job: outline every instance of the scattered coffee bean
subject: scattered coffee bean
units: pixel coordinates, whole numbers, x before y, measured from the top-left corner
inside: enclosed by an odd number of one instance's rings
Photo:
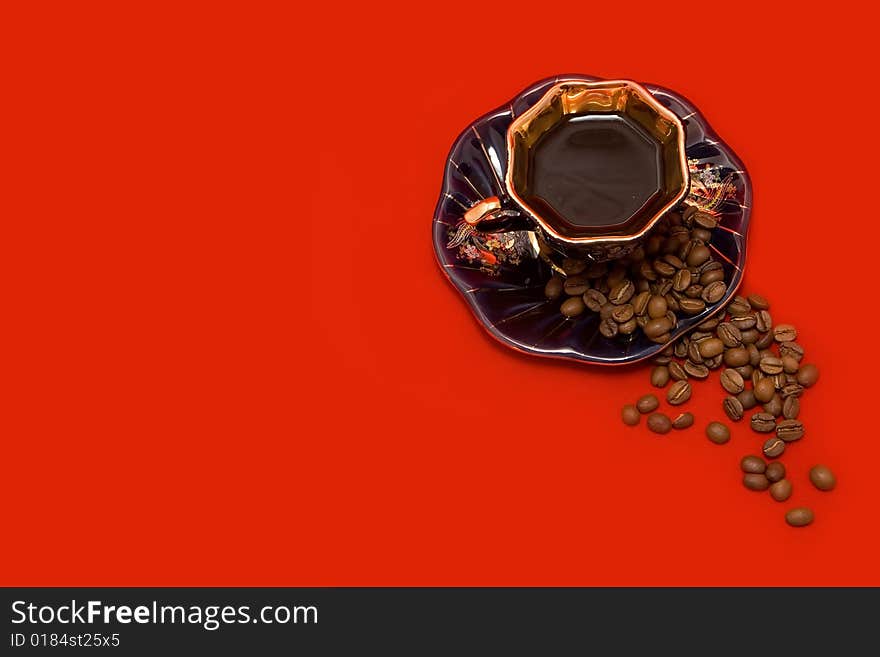
[[[746,297],[751,307],[756,310],[765,310],[769,309],[770,305],[766,298],[757,294],[753,294]]]
[[[724,363],[729,367],[739,367],[749,365],[749,352],[747,348],[741,346],[728,349],[724,352]]]
[[[782,397],[778,394],[774,394],[770,400],[763,405],[763,410],[777,418],[782,415],[783,405]]]
[[[769,489],[770,494],[773,499],[778,502],[783,502],[790,498],[792,491],[792,485],[790,481],[786,479],[782,479],[772,484]]]
[[[634,426],[639,423],[641,415],[636,406],[629,404],[623,406],[621,414],[623,423],[629,426]]]
[[[781,359],[782,361],[783,371],[788,374],[796,374],[799,368],[799,363],[794,357],[790,356],[786,356]]]
[[[666,434],[672,429],[672,423],[668,416],[662,413],[655,413],[648,415],[647,424],[648,428],[653,432],[661,434]]]
[[[684,366],[684,370],[690,377],[698,379],[704,379],[708,377],[709,373],[709,369],[705,365],[694,362],[690,360],[686,360]]]
[[[796,383],[789,383],[782,387],[781,393],[784,400],[791,397],[798,398],[803,393],[804,387]]]
[[[754,395],[757,401],[764,403],[769,402],[773,397],[775,393],[775,386],[773,380],[770,378],[761,378],[755,383],[753,378],[754,391]]]
[[[809,474],[810,480],[817,489],[824,491],[829,491],[835,488],[836,484],[836,478],[828,466],[820,465],[815,465],[810,469]]]
[[[718,355],[722,353],[724,349],[724,344],[719,338],[708,338],[699,342],[698,345],[699,352],[702,358],[710,358]]]
[[[755,314],[756,323],[755,327],[760,333],[765,334],[771,331],[772,327],[772,318],[770,314],[767,310],[761,310]]]
[[[752,415],[750,422],[751,428],[755,431],[761,433],[767,433],[775,431],[776,426],[775,417],[768,413],[760,412]]]
[[[716,444],[722,444],[727,443],[730,439],[730,432],[728,427],[721,422],[713,421],[707,425],[705,432],[710,441]]]
[[[741,420],[743,416],[743,406],[737,397],[729,396],[724,399],[722,405],[724,411],[728,418],[735,422]]]
[[[774,337],[772,332],[762,333],[759,332],[759,336],[755,342],[755,346],[760,349],[765,349],[771,346],[774,341]]]
[[[819,377],[819,370],[814,364],[808,364],[801,367],[797,373],[797,383],[805,388],[810,387],[816,383]]]
[[[746,317],[751,311],[751,307],[747,300],[739,296],[735,296],[728,305],[727,309],[732,318]]]
[[[777,342],[790,342],[795,340],[797,336],[797,332],[794,326],[789,324],[781,324],[774,327],[773,330],[774,337]]]
[[[676,381],[669,389],[667,393],[667,400],[670,405],[679,405],[684,403],[690,399],[691,395],[691,385],[686,381]]]
[[[782,455],[785,450],[785,442],[778,438],[771,438],[764,442],[762,450],[766,458],[776,458]]]
[[[732,395],[738,394],[744,390],[744,382],[742,376],[734,370],[730,369],[725,369],[721,374],[720,379],[721,385],[726,391]]]
[[[762,357],[759,363],[759,367],[761,371],[768,375],[773,375],[783,372],[782,360],[774,356],[768,355]]]
[[[674,361],[669,364],[669,373],[671,378],[677,381],[687,380],[688,376],[687,372],[681,364],[676,361]]]
[[[800,507],[789,510],[785,515],[785,519],[788,524],[794,527],[801,527],[806,526],[812,523],[814,519],[814,514],[811,509],[804,507]]]
[[[755,491],[765,491],[770,485],[770,483],[764,474],[760,473],[747,473],[743,475],[743,483],[746,488]]]
[[[776,436],[787,442],[792,442],[801,439],[805,432],[803,424],[799,420],[793,419],[785,419],[780,421],[776,428]]]
[[[784,465],[781,462],[775,461],[767,465],[765,472],[766,477],[767,476],[768,480],[774,483],[779,481],[785,478],[786,470]]]
[[[746,473],[750,473],[761,474],[765,473],[767,466],[766,462],[760,457],[752,455],[742,457],[740,464],[742,471]]]
[[[693,425],[695,419],[693,415],[689,412],[685,412],[678,415],[672,422],[673,428],[678,429],[684,429],[689,427]]]
[[[655,387],[662,388],[668,384],[670,377],[669,367],[663,365],[659,365],[652,370],[651,375],[651,382]]]
[[[787,419],[796,419],[800,410],[800,404],[797,396],[789,396],[784,399],[783,406],[783,416]]]
[[[742,406],[743,410],[749,410],[753,408],[757,405],[757,401],[752,390],[744,390],[736,396],[738,400]]]
[[[799,362],[803,359],[804,352],[803,348],[796,342],[784,342],[779,345],[780,357],[789,357],[793,358]]]
[[[716,330],[716,333],[719,339],[721,340],[725,347],[731,348],[739,346],[741,343],[741,331],[730,322],[720,323]]]
[[[660,403],[658,398],[653,394],[646,394],[637,401],[636,406],[640,413],[646,414],[658,409]]]

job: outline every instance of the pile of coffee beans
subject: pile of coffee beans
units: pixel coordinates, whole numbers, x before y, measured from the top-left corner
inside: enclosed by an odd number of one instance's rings
[[[566,258],[556,274],[545,285],[545,296],[552,300],[560,300],[560,313],[567,318],[575,318],[590,312],[600,316],[599,332],[607,338],[631,339],[639,330],[650,340],[657,343],[668,342],[680,316],[694,316],[717,303],[725,296],[727,289],[722,264],[714,259],[708,244],[717,221],[714,216],[690,206],[682,213],[674,212],[663,218],[643,245],[627,256],[611,263],[589,263],[585,260]]]
[[[692,381],[708,379],[712,370],[719,370],[719,383],[725,394],[720,411],[735,423],[747,418],[749,427],[758,434],[768,434],[761,447],[762,456],[747,455],[740,462],[745,487],[754,491],[767,491],[775,501],[784,502],[792,496],[793,486],[779,458],[807,433],[799,416],[804,392],[819,380],[819,370],[816,365],[803,362],[805,350],[797,341],[797,329],[789,324],[774,324],[767,298],[754,294],[747,297],[735,296],[723,310],[701,324],[691,333],[668,345],[655,360],[649,381],[654,388],[665,389],[669,405],[683,404],[692,397]],[[647,425],[650,430],[659,434],[692,426],[695,420],[691,413],[683,413],[673,420],[658,411],[659,400],[655,394],[646,394],[633,406],[624,406],[623,419],[629,425],[638,424],[641,414],[649,414]],[[691,286],[657,295],[650,281],[646,305],[649,322],[655,321],[649,306],[657,304],[656,313],[670,296],[680,304],[680,294],[686,295]],[[817,465],[810,470],[809,479],[817,489],[828,492],[836,486],[836,478],[827,466]],[[721,445],[731,441],[730,427],[723,422],[714,419],[705,426],[706,437],[714,444]],[[689,242],[702,242],[690,246],[687,255],[703,244],[701,232],[694,238],[696,219],[690,224],[672,222],[667,236],[687,233]],[[797,528],[813,522],[813,512],[806,508],[793,508],[786,513],[786,523]],[[673,278],[681,271],[689,271],[690,262],[683,257],[685,265],[672,274]],[[659,260],[664,263],[666,248],[661,241]],[[701,274],[697,285],[705,285]],[[677,226],[685,230],[672,232]],[[649,261],[652,268],[657,259]]]

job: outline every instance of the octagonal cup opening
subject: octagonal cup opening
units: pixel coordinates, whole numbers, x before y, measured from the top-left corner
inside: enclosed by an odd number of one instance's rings
[[[678,117],[664,107],[643,87],[632,81],[572,82],[557,83],[531,108],[513,121],[508,130],[508,169],[506,183],[508,193],[552,238],[575,244],[606,240],[625,240],[641,236],[686,195],[688,186],[688,171],[684,147],[684,129]]]

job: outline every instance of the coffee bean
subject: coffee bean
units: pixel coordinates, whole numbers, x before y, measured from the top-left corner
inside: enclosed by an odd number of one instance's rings
[[[558,276],[554,276],[549,279],[545,285],[544,292],[546,298],[553,300],[557,299],[562,295],[564,288],[563,280]]]
[[[590,287],[588,280],[583,276],[571,276],[565,279],[564,286],[563,285],[565,293],[571,296],[582,296]]]
[[[751,307],[747,300],[740,296],[735,296],[730,302],[727,307],[728,313],[734,318],[739,318],[746,317],[751,311]]]
[[[686,381],[676,381],[669,389],[667,393],[667,401],[672,405],[679,405],[684,403],[690,399],[691,395],[691,385]]]
[[[789,396],[784,399],[783,406],[783,416],[787,419],[796,419],[800,410],[800,404],[797,396]]]
[[[693,299],[686,298],[679,300],[680,311],[687,315],[695,315],[701,312],[705,309],[705,303],[700,299]],[[703,295],[705,297],[705,289]]]
[[[637,401],[636,406],[639,411],[644,414],[649,413],[657,409],[660,403],[658,398],[653,394],[645,394]]]
[[[733,396],[728,396],[723,400],[722,405],[725,414],[733,421],[738,421],[742,419],[743,415],[743,406],[737,398]]]
[[[767,468],[764,475],[767,476],[768,480],[774,483],[781,480],[785,477],[786,471],[784,464],[777,461],[775,461],[767,465]]]
[[[562,270],[568,275],[574,275],[583,273],[587,268],[587,262],[583,260],[571,258],[565,258],[562,263]]]
[[[665,414],[659,413],[652,413],[648,416],[647,423],[648,428],[655,433],[664,434],[668,433],[672,427],[672,422]]]
[[[751,307],[756,310],[765,310],[769,309],[770,305],[768,301],[762,296],[758,294],[753,294],[746,297]]]
[[[785,324],[781,324],[774,327],[773,330],[774,337],[777,342],[790,342],[795,340],[797,336],[797,331],[793,325]]]
[[[694,421],[694,417],[690,412],[685,412],[678,415],[672,422],[673,428],[681,430],[689,427],[693,425]]]
[[[632,304],[627,303],[616,307],[612,312],[612,319],[621,324],[626,322],[633,318],[634,312]]]
[[[790,498],[792,491],[792,485],[790,481],[786,479],[782,479],[772,484],[769,489],[770,494],[773,499],[778,502],[783,502]]]
[[[754,344],[760,349],[765,349],[771,346],[774,341],[774,337],[771,331],[766,333],[759,333],[758,337]]]
[[[668,293],[664,295],[667,302],[668,311],[667,309],[667,317],[671,313],[676,313],[680,311],[679,296],[678,298],[679,293],[672,294]]]
[[[648,315],[652,318],[660,318],[665,316],[668,309],[665,297],[655,294],[650,297],[647,308]]]
[[[751,455],[747,455],[742,458],[740,462],[740,466],[743,472],[755,474],[762,474],[765,472],[767,465],[763,459],[757,456]]]
[[[631,335],[638,328],[638,324],[635,318],[631,318],[631,319],[625,322],[618,325],[618,332],[623,335]]]
[[[786,514],[785,517],[786,522],[791,526],[796,527],[801,527],[806,526],[812,523],[814,519],[814,514],[811,509],[804,507],[790,509]]]
[[[776,426],[775,417],[768,413],[759,412],[752,415],[750,420],[751,428],[755,431],[761,433],[767,433],[775,431]]]
[[[767,310],[760,310],[755,314],[756,322],[755,328],[760,332],[765,333],[770,332],[773,326],[772,322],[772,318],[770,314]]]
[[[782,413],[783,402],[779,394],[774,394],[774,396],[767,402],[763,404],[763,408],[764,412],[768,413],[778,418]]]
[[[695,363],[702,364],[704,360],[700,354],[699,347],[698,343],[693,340],[691,340],[688,345],[687,358],[691,361]]]
[[[632,299],[632,304],[636,315],[644,315],[647,311],[647,306],[651,296],[651,293],[647,290],[641,291]]]
[[[784,373],[790,374],[797,374],[799,367],[799,362],[794,358],[790,356],[785,356],[781,358]]]
[[[720,379],[721,385],[726,391],[732,395],[736,395],[744,390],[744,382],[742,376],[734,370],[730,369],[725,369],[721,374]]]
[[[676,271],[675,267],[666,262],[662,260],[656,260],[653,264],[653,268],[656,273],[663,277],[668,278],[672,277]]]
[[[610,319],[613,313],[615,306],[609,302],[601,307],[599,311],[600,318],[601,320]]]
[[[771,438],[764,442],[762,450],[766,458],[776,458],[782,455],[785,450],[785,442],[778,438]]]
[[[722,299],[726,293],[727,289],[726,283],[722,281],[715,281],[705,286],[701,296],[702,300],[708,303],[716,303]]]
[[[669,332],[672,327],[670,322],[665,316],[660,318],[652,319],[647,322],[643,328],[643,331],[646,336],[650,338],[655,338]]]
[[[625,279],[612,287],[608,296],[610,302],[616,305],[620,305],[626,303],[632,298],[635,293],[635,288],[633,283],[629,279]]]
[[[760,335],[755,329],[741,329],[741,339],[744,344],[753,344],[759,339]]]
[[[670,378],[669,370],[667,366],[657,366],[652,370],[651,377],[651,382],[655,387],[662,388],[666,386]]]
[[[583,300],[586,306],[593,312],[599,312],[604,305],[608,304],[607,298],[601,291],[594,289],[588,289],[583,295]]]
[[[708,213],[700,211],[693,214],[692,220],[695,225],[710,230],[716,228],[718,221],[714,216]]]
[[[697,267],[702,265],[710,258],[711,254],[710,250],[707,246],[700,244],[696,244],[691,247],[686,259],[687,265]]]
[[[723,358],[726,365],[730,367],[738,367],[746,365],[749,363],[749,351],[745,348],[740,346],[725,350]]]
[[[744,410],[749,410],[757,405],[757,401],[752,390],[744,390],[736,396],[741,405]]]
[[[802,346],[795,342],[784,342],[779,344],[779,352],[781,357],[791,357],[800,362],[802,359],[804,354],[804,350]]]
[[[815,465],[810,469],[809,474],[810,480],[816,488],[822,491],[829,491],[835,488],[836,484],[836,478],[832,471],[826,465]]]
[[[723,353],[724,345],[720,339],[716,338],[708,338],[699,342],[698,346],[700,355],[704,358],[710,358]]]
[[[741,331],[730,322],[725,322],[720,324],[719,324],[716,330],[717,337],[723,342],[724,346],[729,348],[738,347],[741,343]]]
[[[808,364],[801,367],[800,368],[797,374],[797,383],[805,388],[810,387],[816,383],[819,377],[819,371],[816,365]]]
[[[785,419],[780,421],[776,428],[776,436],[786,442],[790,442],[798,440],[803,437],[805,430],[803,424],[799,421],[795,419]]]
[[[782,360],[774,356],[763,356],[759,364],[759,368],[766,374],[773,375],[783,372]]]
[[[677,381],[687,380],[688,376],[682,365],[677,362],[671,362],[669,365],[669,373],[671,378]]]
[[[747,330],[754,329],[756,322],[755,317],[751,315],[737,317],[733,316],[730,320],[730,323],[741,331],[741,332]]]
[[[570,318],[575,317],[583,313],[585,309],[585,305],[581,297],[572,297],[565,300],[560,307],[560,312],[566,317]]]
[[[707,286],[715,282],[724,280],[724,272],[720,263],[711,263],[718,265],[717,268],[709,269],[703,269],[700,276],[699,281],[702,286]]]
[[[770,483],[764,474],[760,473],[747,473],[743,475],[743,483],[746,488],[755,491],[765,491],[770,485]]]
[[[623,406],[621,413],[623,423],[629,426],[634,426],[638,424],[640,420],[640,414],[636,406],[629,404]]]
[[[694,227],[691,231],[692,238],[699,241],[704,243],[708,243],[711,239],[712,235],[711,231],[701,227]]]
[[[775,390],[780,390],[787,385],[787,376],[781,372],[777,374],[771,376],[774,386]]]
[[[709,374],[709,368],[702,364],[692,362],[691,360],[686,360],[684,366],[684,370],[690,377],[698,379],[706,379]]]
[[[608,318],[601,321],[599,325],[599,332],[605,337],[610,339],[616,336],[619,331],[618,325],[613,318]]]
[[[804,388],[800,384],[794,383],[788,383],[782,388],[781,392],[783,399],[787,399],[791,397],[795,398],[800,397],[803,392]]]
[[[758,367],[761,358],[760,351],[754,344],[747,345],[747,350],[749,354],[749,361],[752,366]]]
[[[749,364],[747,364],[742,366],[734,368],[739,374],[743,377],[744,381],[750,381],[753,373],[755,369]]]
[[[720,422],[714,421],[707,425],[705,432],[710,441],[716,444],[724,444],[730,440],[730,432],[727,426]]]
[[[716,329],[720,322],[719,316],[716,314],[715,316],[703,321],[699,325],[700,330],[703,331],[710,332]]]
[[[716,369],[720,367],[723,361],[723,354],[718,354],[718,355],[711,357],[707,359],[704,358],[704,365],[710,369]]]
[[[675,274],[673,278],[673,289],[677,291],[682,292],[688,288],[691,284],[691,273],[686,269],[679,269]]]
[[[762,403],[769,402],[773,397],[775,393],[775,388],[773,379],[765,377],[758,380],[755,385],[753,377],[754,393],[756,400]]]

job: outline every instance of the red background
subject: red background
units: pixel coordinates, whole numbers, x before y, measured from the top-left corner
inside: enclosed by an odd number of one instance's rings
[[[2,583],[23,585],[880,584],[876,404],[876,148],[873,21],[845,1],[794,11],[776,3],[560,4],[446,2],[426,5],[297,8],[156,8],[152,5],[31,6],[27,17],[4,8],[3,31],[2,358]],[[788,505],[742,488],[736,463],[762,440],[741,424],[728,446],[712,446],[701,433],[706,421],[719,418],[720,390],[715,382],[695,388],[695,428],[661,437],[621,425],[618,408],[648,390],[648,369],[614,370],[530,359],[500,347],[484,333],[433,262],[429,230],[448,148],[463,127],[534,81],[565,70],[670,86],[692,100],[749,167],[756,193],[745,289],[770,297],[774,319],[795,323],[823,379],[803,399],[807,436],[784,456],[796,489]],[[829,495],[810,488],[805,470],[817,461],[834,467],[840,486]],[[784,508],[802,503],[816,508],[815,525],[796,531],[783,524]]]

